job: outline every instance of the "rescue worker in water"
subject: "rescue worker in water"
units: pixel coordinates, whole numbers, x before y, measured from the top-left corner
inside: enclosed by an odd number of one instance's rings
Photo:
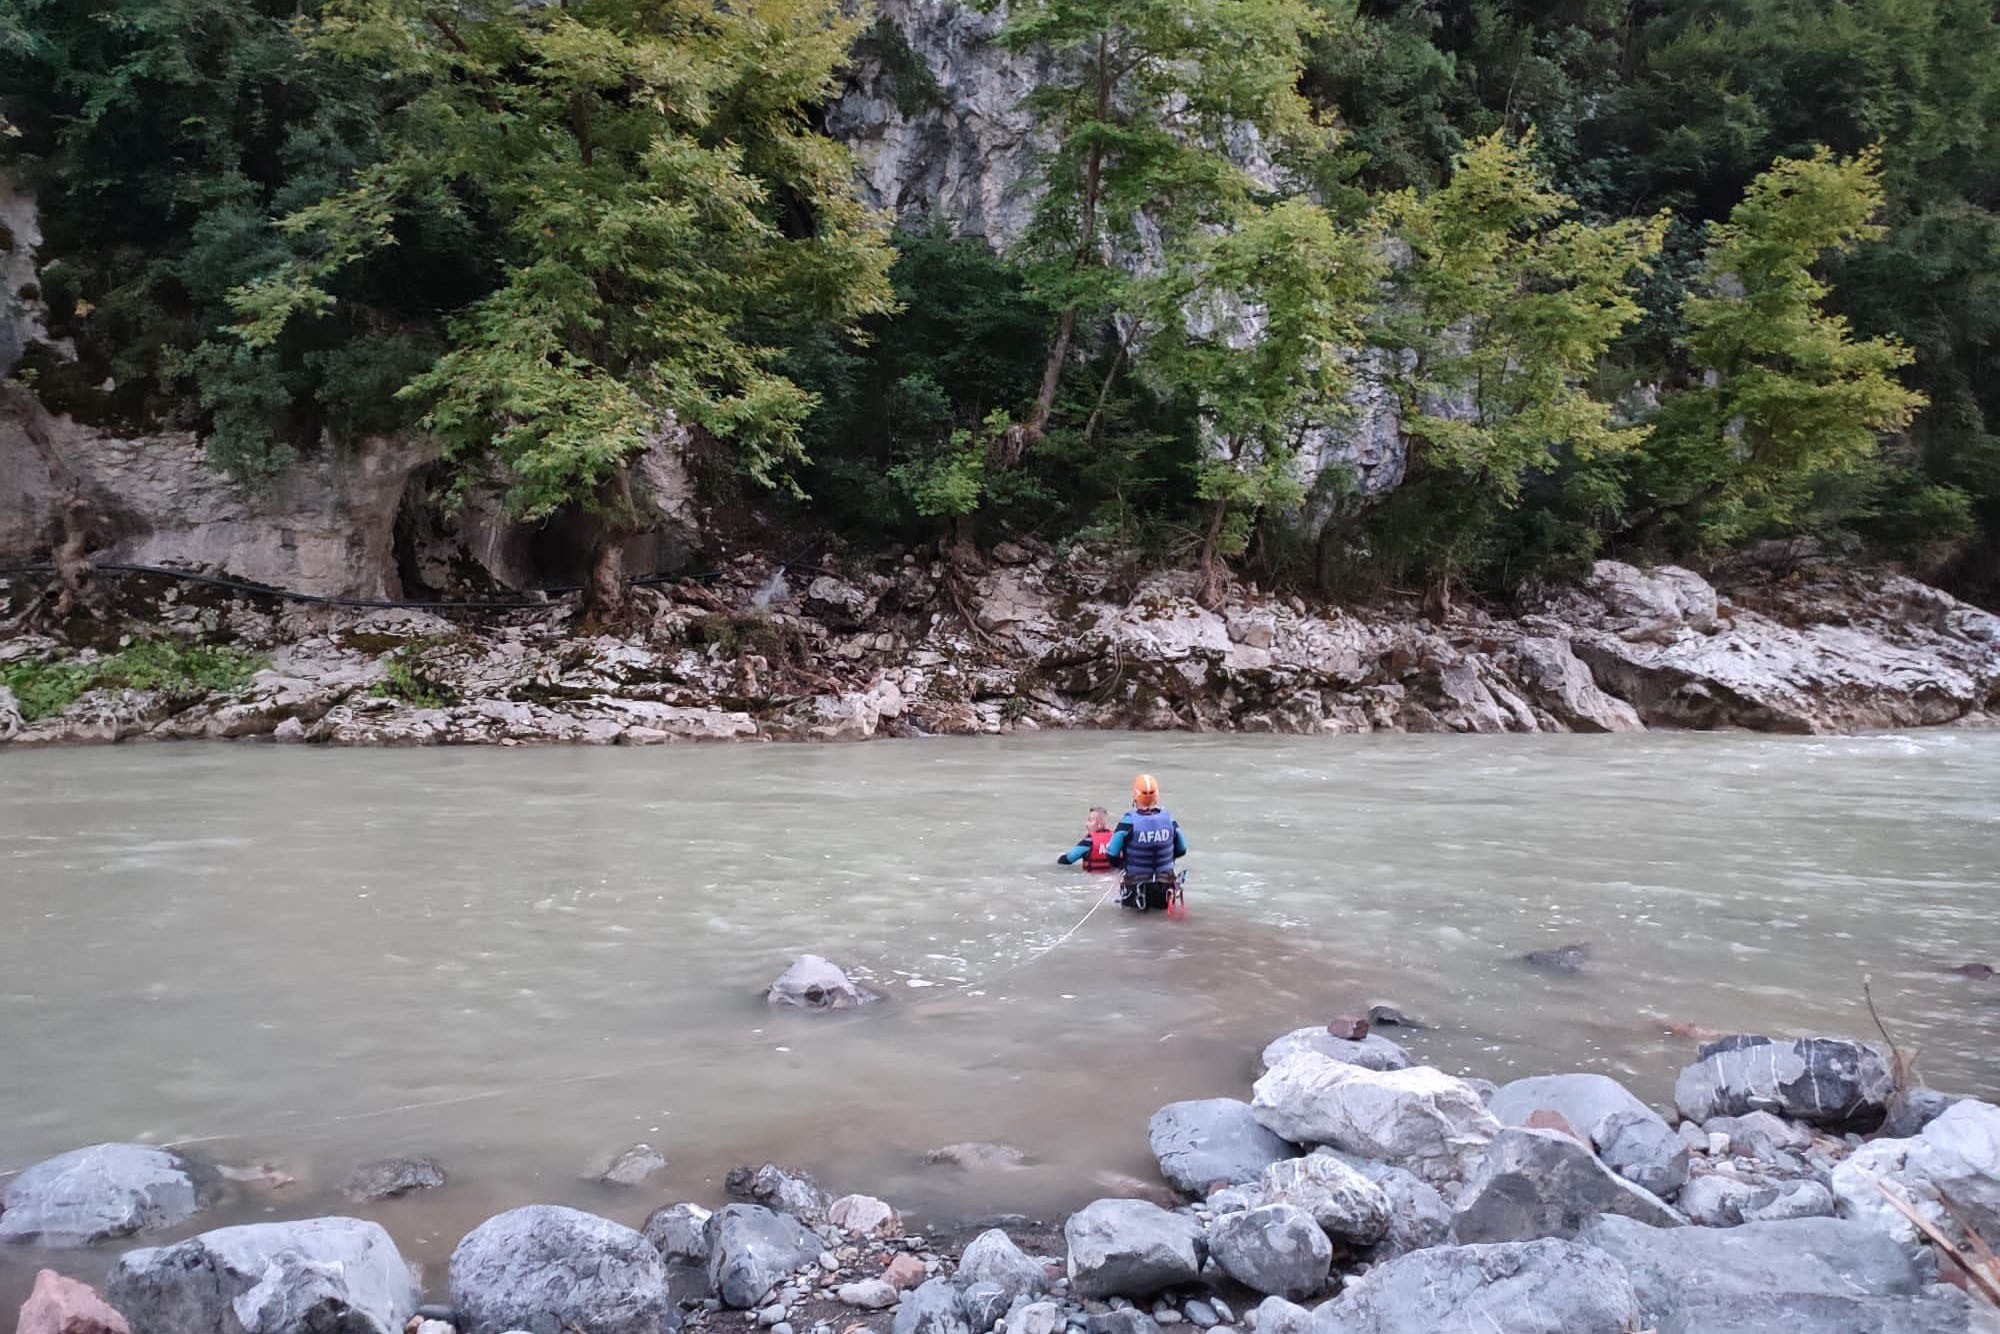
[[[1187,844],[1175,820],[1159,806],[1159,787],[1151,774],[1140,774],[1133,781],[1133,807],[1118,824],[1105,851],[1113,863],[1123,866],[1124,874],[1119,900],[1122,905],[1142,911],[1170,909],[1179,901],[1179,881],[1174,868],[1175,861],[1188,853]]]
[[[1085,870],[1091,872],[1106,872],[1117,869],[1107,850],[1113,835],[1107,812],[1103,807],[1093,807],[1088,811],[1085,834],[1070,850],[1058,856],[1057,860],[1059,865],[1071,865],[1081,861]]]

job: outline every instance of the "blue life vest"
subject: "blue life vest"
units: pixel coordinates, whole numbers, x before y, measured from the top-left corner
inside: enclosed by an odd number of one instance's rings
[[[1124,868],[1127,878],[1169,877],[1173,874],[1175,841],[1175,830],[1173,818],[1165,810],[1155,809],[1150,811],[1131,811],[1127,817],[1131,830],[1124,849]]]

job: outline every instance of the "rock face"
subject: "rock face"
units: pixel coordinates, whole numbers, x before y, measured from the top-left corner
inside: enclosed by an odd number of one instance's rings
[[[37,1274],[33,1290],[20,1310],[16,1334],[133,1334],[127,1320],[90,1286],[43,1268]]]
[[[1141,1200],[1099,1200],[1072,1214],[1064,1228],[1068,1251],[1068,1274],[1073,1292],[1082,1297],[1142,1296],[1197,1279],[1201,1266],[1201,1229],[1192,1219]]]
[[[1192,1195],[1205,1194],[1215,1183],[1236,1184],[1257,1180],[1269,1165],[1296,1156],[1296,1148],[1258,1124],[1249,1105],[1233,1099],[1219,1098],[1172,1103],[1155,1112],[1149,1122],[1149,1142],[1164,1177],[1177,1188]]]
[[[1300,1208],[1331,1237],[1366,1247],[1382,1240],[1391,1230],[1391,1205],[1389,1196],[1380,1185],[1335,1155],[1319,1153],[1270,1165],[1260,1179],[1258,1200],[1262,1205],[1285,1204]]]
[[[25,1168],[0,1195],[0,1241],[29,1242],[52,1247],[77,1246],[175,1225],[193,1216],[203,1204],[202,1193],[187,1162],[170,1151],[146,1145],[100,1144],[63,1154]]]
[[[603,1218],[562,1207],[539,1205],[511,1210],[486,1221],[460,1241],[449,1264],[450,1294],[465,1334],[499,1334],[519,1330],[534,1334],[563,1334],[576,1327],[598,1334],[663,1334],[678,1327],[678,1314],[668,1295],[666,1268],[659,1252],[638,1232]]]
[[[1820,1125],[1879,1124],[1894,1088],[1887,1056],[1874,1046],[1840,1039],[1812,1038],[1774,1041],[1762,1036],[1730,1037],[1700,1048],[1701,1060],[1685,1068],[1676,1081],[1675,1100],[1682,1115],[1697,1122],[1761,1110]]]
[[[1023,1297],[1035,1297],[1048,1289],[1048,1277],[1042,1265],[1020,1249],[1002,1229],[994,1228],[983,1232],[964,1248],[959,1261],[957,1276],[961,1283],[992,1283],[1004,1294],[1008,1303]]]
[[[1615,1080],[1599,1074],[1583,1073],[1530,1077],[1502,1086],[1488,1102],[1488,1108],[1504,1125],[1525,1125],[1534,1111],[1544,1109],[1559,1113],[1591,1143],[1612,1171],[1658,1195],[1671,1194],[1687,1180],[1687,1151],[1663,1120]]]
[[[826,1010],[854,1008],[878,999],[877,994],[855,982],[838,966],[817,955],[807,954],[798,957],[766,990],[765,999],[774,1006],[812,1010]]]
[[[1606,1253],[1571,1242],[1551,1239],[1524,1243],[1438,1247],[1413,1253],[1374,1268],[1313,1314],[1312,1334],[1628,1334],[1641,1328],[1638,1301],[1623,1268]]]
[[[1258,1120],[1274,1133],[1296,1143],[1321,1144],[1403,1167],[1435,1186],[1463,1181],[1500,1127],[1471,1086],[1427,1066],[1379,1073],[1309,1053],[1292,1056],[1256,1082],[1252,1105]]]
[[[1312,1216],[1292,1205],[1280,1203],[1265,1205],[1219,1219],[1208,1233],[1208,1248],[1213,1258],[1230,1277],[1259,1293],[1296,1300],[1314,1296],[1326,1287],[1332,1259],[1332,1246],[1325,1232]]]
[[[759,1305],[772,1287],[796,1269],[815,1260],[820,1248],[818,1239],[795,1218],[757,1205],[732,1204],[715,1213],[708,1222],[709,1276],[712,1292],[728,1306],[747,1310]]]
[[[1751,1224],[1723,1231],[1699,1228],[1655,1229],[1626,1218],[1605,1217],[1587,1227],[1578,1240],[1614,1258],[1628,1273],[1645,1322],[1667,1330],[1762,1329],[1836,1333],[1872,1329],[1911,1331],[1952,1328],[1930,1323],[1943,1307],[1957,1313],[1957,1331],[1966,1329],[1963,1294],[1940,1295],[1929,1291],[1935,1276],[1929,1264],[1918,1265],[1907,1248],[1861,1224],[1818,1218]],[[1743,1324],[1746,1310],[1769,1324]]]
[[[446,1184],[446,1176],[440,1165],[432,1158],[396,1158],[362,1164],[346,1184],[345,1193],[358,1202],[369,1202],[401,1196],[412,1192],[440,1188]]]
[[[334,1217],[217,1229],[170,1247],[131,1250],[120,1257],[109,1283],[109,1299],[130,1321],[135,1334],[192,1334],[197,1331],[242,1334],[297,1334],[301,1331],[337,1331],[341,1334],[400,1334],[414,1309],[415,1295],[408,1267],[385,1230],[373,1222]]]
[[[1831,1186],[1841,1217],[1860,1221],[1905,1244],[1918,1245],[1917,1229],[1883,1197],[1878,1182],[1888,1186],[1947,1235],[1964,1244],[1963,1232],[1939,1198],[1948,1197],[1982,1237],[2000,1236],[2000,1106],[1969,1100],[1954,1104],[1929,1122],[1916,1137],[1902,1140],[1880,1139],[1863,1147],[1834,1167]]]
[[[1559,1132],[1507,1126],[1494,1139],[1481,1166],[1466,1185],[1453,1214],[1453,1232],[1461,1242],[1524,1241],[1547,1237],[1571,1238],[1595,1215],[1607,1213],[1636,1218],[1660,1226],[1676,1226],[1684,1220],[1658,1198],[1614,1174],[1583,1144]]]
[[[400,595],[394,549],[394,524],[411,478],[436,452],[407,440],[379,438],[362,441],[350,449],[313,451],[264,487],[244,489],[210,466],[196,437],[181,432],[125,439],[58,417],[50,423],[56,451],[72,472],[109,542],[96,554],[101,560],[204,570],[312,594],[374,598]],[[0,412],[0,473],[11,480],[0,492],[0,561],[44,559],[50,533],[57,530],[63,495],[16,416]]]
[[[1292,1031],[1274,1040],[1262,1051],[1262,1071],[1274,1069],[1290,1057],[1301,1052],[1311,1052],[1342,1062],[1380,1071],[1407,1069],[1412,1063],[1407,1052],[1399,1045],[1377,1034],[1368,1034],[1357,1041],[1337,1036],[1325,1026],[1313,1026]]]

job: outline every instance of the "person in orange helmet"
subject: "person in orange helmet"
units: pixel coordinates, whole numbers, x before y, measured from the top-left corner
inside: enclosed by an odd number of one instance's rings
[[[1106,851],[1111,860],[1125,868],[1120,903],[1142,911],[1169,908],[1177,899],[1179,886],[1173,863],[1188,853],[1187,843],[1176,821],[1159,804],[1159,785],[1151,774],[1140,774],[1133,781],[1133,806],[1114,831]]]

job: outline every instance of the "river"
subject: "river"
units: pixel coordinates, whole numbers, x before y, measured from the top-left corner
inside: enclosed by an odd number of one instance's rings
[[[2000,823],[2000,734],[1941,731],[1829,739],[1749,736],[1259,738],[1100,734],[814,746],[396,751],[186,745],[12,753],[0,760],[0,1172],[100,1139],[172,1142],[219,1163],[274,1162],[298,1181],[276,1192],[248,1190],[203,1223],[354,1208],[337,1191],[356,1162],[389,1154],[433,1153],[453,1176],[445,1190],[367,1208],[433,1276],[460,1233],[494,1210],[532,1200],[573,1203],[632,1222],[674,1198],[715,1202],[730,1164],[774,1160],[813,1169],[830,1188],[880,1193],[921,1218],[1063,1208],[1103,1193],[1095,1172],[1150,1173],[1145,1117],[1164,1101],[1247,1092],[1259,1046],[1287,1029],[1387,999],[1436,1028],[1401,1038],[1425,1061],[1496,1080],[1563,1069],[1603,1070],[1661,1104],[1694,1045],[1667,1025],[1873,1036],[1861,982],[1932,1085],[1991,1096],[2000,1090],[2000,986],[1947,971],[2000,953],[1992,920]],[[1186,921],[1091,910],[1107,882],[1053,866],[1092,801],[1117,808],[1135,770],[1154,771],[1193,845]],[[802,950],[868,968],[891,998],[853,1015],[769,1013],[759,990]],[[1025,1170],[973,1174],[922,1165],[926,1149],[959,1140],[1004,1140],[1031,1155]],[[584,1179],[635,1140],[664,1150],[670,1166],[644,1189],[620,1192]],[[1526,950],[1577,942],[1594,950],[1585,973],[1546,977],[1518,961]],[[0,1300],[20,1298],[34,1255],[0,1256]]]

